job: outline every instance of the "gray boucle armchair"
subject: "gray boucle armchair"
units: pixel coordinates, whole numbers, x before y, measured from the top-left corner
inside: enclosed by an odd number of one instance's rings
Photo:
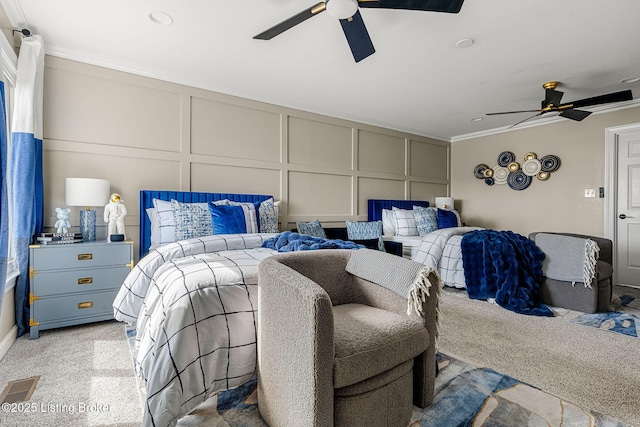
[[[345,270],[352,253],[363,251],[373,252],[380,261],[375,267],[385,269],[385,262],[392,258],[398,263],[418,264],[407,259],[367,249],[354,250],[319,250],[279,254],[261,261],[259,270],[258,371],[258,403],[260,414],[270,426],[406,426],[410,420],[413,404],[424,408],[432,403],[434,393],[437,326],[437,304],[441,284],[436,272],[437,283],[421,306],[424,314],[407,314],[408,299],[393,291],[351,274]]]

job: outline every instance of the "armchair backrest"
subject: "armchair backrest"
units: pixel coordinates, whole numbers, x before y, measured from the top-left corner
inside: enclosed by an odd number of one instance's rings
[[[612,264],[613,258],[613,242],[609,239],[601,237],[573,233],[553,232],[543,232],[549,234],[556,234],[575,237],[593,240],[598,244],[600,250],[599,253],[599,260],[607,263]],[[535,237],[539,232],[530,233],[528,237],[535,242]]]

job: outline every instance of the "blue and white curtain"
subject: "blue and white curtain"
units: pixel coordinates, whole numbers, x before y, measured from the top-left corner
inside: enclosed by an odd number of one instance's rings
[[[16,324],[18,328],[18,337],[29,331],[29,291],[28,272],[29,248],[34,236],[42,230],[43,210],[43,196],[42,143],[43,133],[42,120],[43,112],[44,44],[40,36],[34,35],[22,40],[18,61],[12,128],[10,173],[11,183],[12,228],[16,244],[16,258],[19,269],[19,275],[15,290],[15,306]]]
[[[0,265],[0,313],[1,315],[5,291],[8,264],[9,242],[9,223],[7,173],[8,156],[7,145],[7,138],[5,92],[4,77],[2,59],[2,55],[0,55],[0,169]]]

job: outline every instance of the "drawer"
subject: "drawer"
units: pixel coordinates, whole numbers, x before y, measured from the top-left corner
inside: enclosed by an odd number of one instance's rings
[[[130,244],[110,244],[98,245],[71,244],[64,245],[34,248],[32,253],[31,266],[36,272],[47,270],[73,269],[89,267],[95,267],[113,265],[129,265],[132,261]]]
[[[56,271],[38,272],[33,274],[31,284],[31,291],[34,295],[39,297],[51,295],[62,294],[99,291],[109,289],[119,288],[130,271],[129,267],[122,265],[123,266],[105,267],[90,269],[64,270]]]
[[[60,322],[71,319],[97,315],[113,312],[112,304],[118,290],[90,293],[86,293],[46,298],[33,301],[31,308],[31,317],[35,322],[44,323],[53,321]]]

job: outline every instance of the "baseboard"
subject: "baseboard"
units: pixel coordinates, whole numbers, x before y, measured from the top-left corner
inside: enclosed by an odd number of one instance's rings
[[[16,324],[10,330],[8,334],[0,342],[0,361],[8,351],[12,344],[16,341],[18,328]]]

